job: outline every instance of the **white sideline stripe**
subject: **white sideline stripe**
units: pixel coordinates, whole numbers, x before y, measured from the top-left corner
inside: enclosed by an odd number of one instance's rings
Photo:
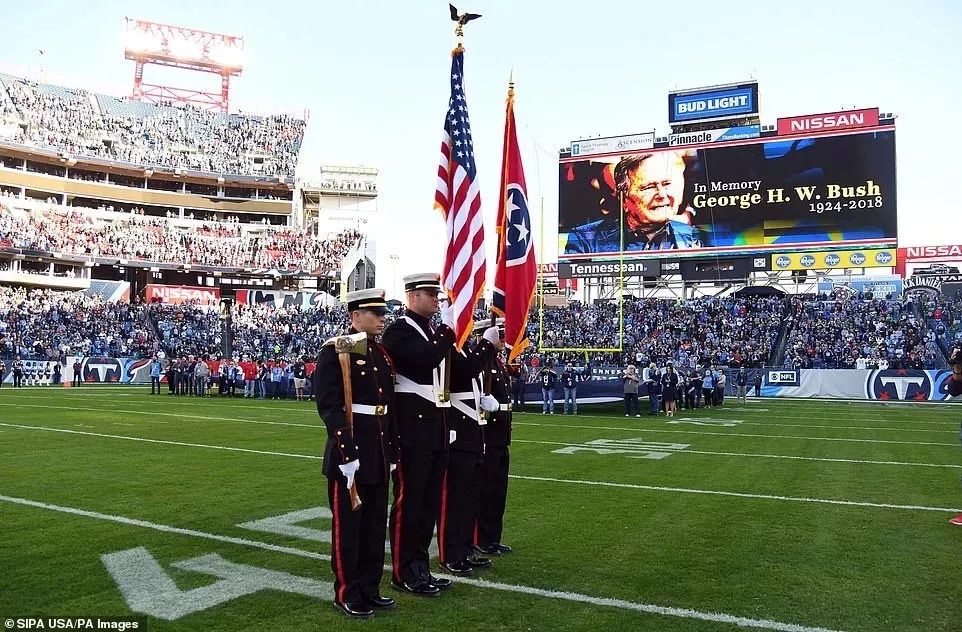
[[[646,427],[638,427],[634,428],[620,427],[594,426],[567,424],[556,424],[529,422],[513,422],[514,425],[542,426],[549,427],[586,429],[597,430],[616,430],[636,432],[645,432],[679,434],[688,434],[714,436],[764,438],[789,439],[813,441],[824,441],[913,445],[946,446],[958,447],[958,443],[922,442],[874,439],[801,436],[739,433],[712,432],[704,431],[668,430]]]
[[[767,499],[800,502],[901,509],[916,509],[920,510],[961,513],[962,509],[958,509],[892,504],[810,498],[790,497],[710,490],[650,486],[635,484],[598,481],[588,481],[542,477],[512,475],[508,477],[523,480],[542,481],[636,489],[646,489],[650,490],[713,495],[721,495],[734,497]],[[181,446],[213,449],[314,460],[322,460],[322,456],[263,451],[248,449],[152,439],[76,431],[64,429],[32,426],[4,423],[0,423],[0,426],[23,429],[29,429],[128,440]]]
[[[838,632],[826,628],[814,627],[763,619],[752,619],[723,613],[709,612],[608,598],[602,598],[574,592],[552,590],[485,580],[456,577],[458,583],[488,589],[620,609],[644,613],[729,624],[741,627],[773,630],[779,632]],[[160,524],[137,519],[51,504],[15,497],[0,495],[0,501],[20,505],[102,520],[164,532],[260,549],[323,561],[331,561],[329,555],[247,539]]]
[[[152,443],[211,449],[277,456],[317,460],[321,460],[323,456],[279,452],[250,449],[183,442],[168,440],[164,440],[99,433],[78,431],[66,429],[5,423],[0,423],[0,426],[13,428],[35,430],[73,434]]]
[[[169,413],[139,410],[92,408],[88,407],[41,405],[31,405],[32,408],[38,408],[62,410],[68,410],[109,413],[122,413],[153,416],[161,416],[205,420],[224,421],[255,424],[319,428],[324,428],[320,423],[313,424],[246,419],[226,417],[198,416],[200,415],[177,413]],[[0,406],[10,406],[23,407],[19,404],[7,403],[0,403]]]
[[[713,495],[731,497],[795,502],[859,507],[960,513],[962,509],[937,507],[856,501],[785,496],[697,489],[599,481],[593,481],[532,476],[527,476],[511,474],[509,478],[532,481],[550,482],[653,491],[661,491],[705,495]]]
[[[793,427],[812,428],[835,429],[860,430],[873,431],[907,432],[928,433],[938,433],[949,435],[956,433],[954,429],[925,429],[898,427],[872,427],[850,426],[821,425],[813,424],[791,424],[742,421],[742,425],[752,425],[770,427]],[[699,420],[700,418],[694,416],[693,420]],[[927,423],[925,422],[915,422],[918,423]]]
[[[784,459],[810,461],[847,463],[856,464],[869,464],[942,468],[955,468],[962,469],[962,465],[956,464],[936,464],[917,462],[906,462],[852,459],[768,454],[693,450],[686,448],[672,453],[676,455],[689,454],[695,454],[740,457]],[[526,443],[550,445],[558,445],[570,447],[597,447],[584,442],[570,442],[512,439],[512,443]]]

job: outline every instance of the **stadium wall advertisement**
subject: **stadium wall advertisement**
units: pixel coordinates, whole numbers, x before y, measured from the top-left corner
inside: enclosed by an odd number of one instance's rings
[[[760,125],[749,125],[685,133],[669,134],[669,147],[704,144],[714,142],[721,142],[744,139],[758,138],[760,134]]]
[[[74,375],[73,366],[75,361],[79,360],[81,364],[81,382],[88,384],[150,384],[150,378],[149,367],[151,360],[147,358],[125,358],[68,356],[65,366],[61,366],[62,382],[72,383]],[[54,362],[43,360],[24,361],[25,369],[37,371],[43,374],[49,369],[51,375]],[[13,384],[13,377],[10,368],[12,362],[7,361],[8,371],[3,378],[3,384]]]
[[[265,290],[261,289],[242,289],[235,292],[235,300],[238,305],[248,305],[269,304],[279,308],[294,306],[306,309],[339,305],[339,300],[326,292]]]
[[[734,252],[834,246],[896,246],[897,235],[895,144],[895,128],[784,138],[770,138],[678,148],[663,148],[619,156],[562,158],[559,167],[559,259],[568,260],[586,259],[599,254],[615,256],[623,249],[627,253],[654,250],[707,250]]]
[[[156,284],[147,284],[145,288],[147,302],[156,301],[169,304],[177,304],[194,303],[209,306],[215,306],[219,304],[221,296],[219,288],[211,288],[199,286],[175,286]]]
[[[926,246],[910,247],[904,248],[906,261],[913,262],[931,262],[962,261],[962,245],[956,244],[954,245]]]
[[[825,130],[857,129],[858,128],[875,127],[879,125],[879,108],[869,108],[865,109],[781,118],[777,119],[777,132],[779,136],[788,135],[803,134]]]
[[[669,123],[676,124],[708,119],[716,119],[747,116],[758,114],[758,83],[752,83],[743,85],[717,88],[683,93],[669,93]]]
[[[655,138],[654,131],[640,134],[571,141],[570,148],[572,156],[585,156],[599,154],[621,152],[629,152],[650,149],[654,146]]]
[[[891,248],[868,250],[842,250],[826,252],[798,253],[787,253],[771,256],[772,270],[836,269],[894,267],[896,260],[896,249]]]
[[[763,373],[762,397],[780,397],[842,399],[897,402],[958,401],[962,398],[952,398],[947,393],[948,381],[952,374],[950,370],[926,370],[876,369],[872,370],[840,369],[831,370],[766,368]],[[580,383],[577,388],[577,400],[582,403],[618,402],[623,400],[623,383],[611,377],[622,373],[621,367],[608,372],[607,367],[592,368],[593,379]],[[526,403],[536,407],[542,402],[541,383],[528,383],[525,392]],[[729,378],[726,397],[732,397],[734,380]],[[647,397],[646,389],[643,384],[639,389],[639,396]],[[561,408],[561,400],[556,393],[556,407]],[[755,393],[750,381],[749,392]]]
[[[850,277],[826,277],[818,281],[817,288],[819,293],[839,292],[848,294],[865,293],[870,292],[877,297],[884,297],[888,295],[900,296],[903,290],[903,282],[901,278],[894,276],[883,277],[854,276]]]

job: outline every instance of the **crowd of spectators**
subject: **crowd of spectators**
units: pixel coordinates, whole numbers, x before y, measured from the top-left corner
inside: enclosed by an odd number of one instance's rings
[[[823,295],[805,300],[794,300],[788,322],[789,330],[785,355],[785,365],[797,368],[898,368],[931,369],[938,368],[944,357],[936,342],[935,333],[920,319],[916,318],[911,301],[887,300],[860,296]]]
[[[302,271],[323,274],[338,271],[344,257],[362,236],[359,231],[349,229],[329,239],[319,239],[307,233],[287,228],[269,228],[257,233],[243,232],[237,224],[195,227],[179,227],[164,219],[138,215],[124,215],[112,220],[100,219],[76,210],[49,209],[28,211],[9,206],[0,198],[0,247],[35,250],[47,252],[159,262],[203,265],[230,268],[237,267]]]
[[[545,308],[542,319],[533,318],[529,326],[529,340],[538,341],[538,326],[544,327],[541,345],[544,349],[560,348],[621,349],[621,351],[587,351],[587,357],[594,364],[623,365],[630,362],[641,366],[653,362],[662,364],[670,360],[677,366],[715,365],[737,365],[760,366],[771,361],[789,299],[769,298],[701,298],[688,300],[636,299],[623,302],[623,340],[619,346],[619,306],[614,302],[592,305],[577,303],[561,308]],[[549,351],[540,354],[555,363],[584,362],[585,353]],[[527,355],[539,353],[533,345]]]
[[[108,302],[97,296],[88,296],[82,292],[57,292],[46,289],[25,289],[0,286],[0,356],[20,356],[25,359],[55,359],[69,355],[127,357],[147,357],[158,349],[147,320],[143,304]]]
[[[190,106],[173,107],[139,103],[128,106],[114,98],[5,76],[0,78],[0,115],[17,115],[26,124],[7,127],[10,141],[50,148],[73,155],[107,159],[139,165],[225,174],[277,176],[294,176],[306,121],[286,115],[258,116],[214,113]]]

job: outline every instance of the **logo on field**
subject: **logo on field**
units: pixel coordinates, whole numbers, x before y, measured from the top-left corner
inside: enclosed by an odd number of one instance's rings
[[[924,401],[932,399],[933,385],[928,373],[921,370],[899,369],[883,369],[870,372],[866,385],[867,397],[870,399],[886,401]]]
[[[828,254],[825,258],[825,263],[830,266],[835,266],[840,263],[840,259],[839,255],[835,254]]]
[[[850,255],[850,260],[851,264],[858,266],[862,265],[866,262],[866,258],[864,254],[860,252],[855,252]]]
[[[783,255],[776,258],[776,266],[780,268],[788,268],[791,264],[791,258],[787,256]]]
[[[807,268],[813,266],[815,263],[815,256],[806,254],[801,257],[799,261],[802,266]]]
[[[120,382],[123,373],[121,364],[117,359],[108,357],[89,357],[84,360],[82,368],[82,378],[83,382],[99,383]]]
[[[892,261],[892,256],[890,252],[883,250],[878,252],[875,256],[875,261],[882,265],[886,265]]]

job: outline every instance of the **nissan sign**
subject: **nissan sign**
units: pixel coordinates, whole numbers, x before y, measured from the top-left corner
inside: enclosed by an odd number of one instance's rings
[[[869,127],[875,127],[879,125],[879,108],[870,108],[866,109],[782,118],[777,119],[777,131],[778,135],[804,134],[813,132],[849,129]]]
[[[195,286],[172,286],[156,284],[147,284],[146,289],[146,301],[173,304],[180,304],[191,303],[209,306],[217,306],[220,301],[220,289]]]

